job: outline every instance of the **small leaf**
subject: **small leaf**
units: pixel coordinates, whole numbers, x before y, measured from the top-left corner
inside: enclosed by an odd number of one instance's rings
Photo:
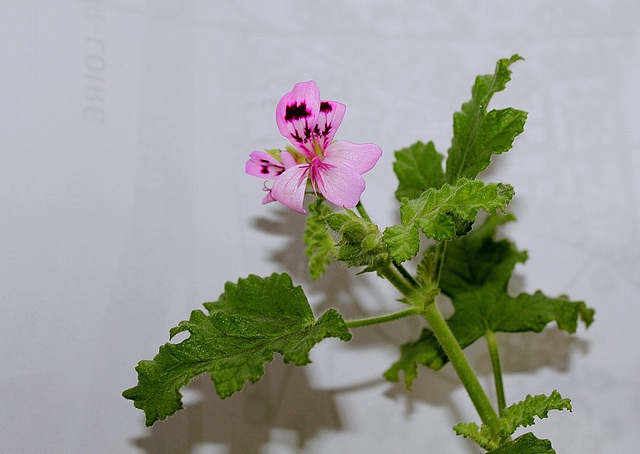
[[[493,110],[487,113],[487,107],[493,95],[503,90],[510,79],[511,73],[508,66],[523,58],[514,54],[511,58],[498,60],[494,74],[490,75],[478,76],[472,89],[472,99],[466,103],[462,105],[461,111],[454,114],[452,144],[448,151],[446,166],[446,182],[454,183],[461,178],[473,179],[490,164],[492,155],[509,151],[516,136],[523,132],[527,116],[526,112],[511,108],[500,110]]]
[[[537,451],[511,451],[512,447],[518,446],[529,449],[540,449],[544,446],[551,448],[550,443],[539,443],[530,437],[514,445],[513,442],[507,442],[508,438],[520,427],[526,427],[534,424],[534,417],[546,418],[551,410],[571,410],[570,400],[561,397],[555,389],[550,396],[541,395],[533,396],[529,395],[522,401],[508,407],[504,411],[504,415],[499,420],[500,429],[498,434],[493,434],[489,427],[484,424],[479,428],[476,423],[459,423],[454,428],[457,434],[472,439],[486,450],[497,450],[492,452],[516,453],[525,452],[539,452]],[[506,451],[499,451],[499,445]],[[540,451],[544,453],[549,451]]]
[[[486,184],[479,180],[460,179],[455,185],[445,184],[439,189],[430,189],[424,192],[417,199],[403,199],[400,210],[402,226],[396,226],[388,227],[384,232],[384,238],[393,259],[398,263],[408,260],[417,254],[419,250],[419,238],[417,234],[418,228],[429,238],[433,238],[439,241],[449,240],[456,236],[457,230],[457,221],[461,220],[470,222],[474,221],[480,209],[492,213],[505,209],[513,196],[513,188],[508,185],[492,183]]]
[[[394,196],[399,200],[406,198],[418,198],[423,191],[432,188],[439,189],[444,183],[444,172],[442,166],[443,156],[436,151],[433,141],[426,144],[419,142],[395,152],[395,156],[396,160],[393,164],[393,169],[397,176],[399,184]]]
[[[500,435],[505,438],[509,437],[515,432],[517,428],[529,426],[535,424],[534,417],[542,419],[547,418],[549,411],[554,410],[572,410],[570,399],[564,398],[555,390],[548,396],[542,394],[534,396],[529,395],[522,401],[507,407],[504,411],[504,415],[501,419],[501,430]]]
[[[182,322],[170,332],[171,338],[182,331],[189,331],[189,337],[178,344],[168,343],[160,347],[159,352],[152,361],[144,360],[137,365],[138,385],[124,391],[123,396],[134,401],[135,407],[144,410],[148,426],[171,415],[182,408],[180,389],[195,377],[205,372],[209,372],[219,395],[224,398],[241,389],[247,381],[256,382],[264,373],[264,363],[272,360],[275,352],[280,353],[285,363],[304,365],[310,362],[309,351],[316,344],[325,338],[334,337],[347,341],[352,337],[341,315],[333,309],[328,310],[316,321],[305,295],[299,286],[294,287],[288,274],[274,274],[264,279],[254,275],[239,280],[237,284],[228,282],[223,293],[217,302],[204,304],[210,315],[194,309],[189,320]]]
[[[418,365],[426,365],[435,369],[441,368],[444,364],[443,360],[446,356],[436,338],[432,335],[431,331],[425,329],[428,333],[415,342],[410,342],[403,344],[400,348],[401,352],[400,359],[391,366],[384,374],[385,379],[392,382],[397,382],[399,379],[400,371],[404,373],[406,389],[411,389],[412,383],[417,376]]]
[[[519,437],[512,441],[506,443],[500,447],[487,453],[488,454],[556,454],[556,451],[552,447],[550,441],[545,439],[538,439],[533,433],[529,432]]]
[[[474,422],[464,423],[462,422],[457,424],[453,428],[456,434],[465,438],[469,438],[485,449],[490,449],[498,443],[492,438],[491,434],[486,432],[486,426],[483,425],[482,429]]]
[[[328,231],[325,217],[332,213],[332,210],[324,203],[322,199],[318,198],[315,203],[309,205],[308,209],[310,213],[306,221],[307,225],[304,232],[304,241],[306,245],[305,253],[309,258],[309,271],[312,278],[317,279],[325,273],[328,266],[331,262],[332,255],[335,255],[335,246],[334,241]]]
[[[412,258],[418,253],[420,246],[419,230],[416,226],[405,227],[398,225],[386,227],[383,233],[383,239],[387,246],[389,251],[396,263],[401,263]]]

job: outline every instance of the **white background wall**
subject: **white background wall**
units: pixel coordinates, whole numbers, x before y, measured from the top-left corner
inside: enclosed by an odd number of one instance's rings
[[[496,59],[520,52],[527,60],[513,65],[514,77],[506,91],[496,97],[494,107],[511,105],[531,112],[525,131],[510,154],[499,157],[486,178],[512,183],[518,192],[511,210],[520,218],[507,234],[530,253],[529,264],[517,268],[517,288],[583,299],[598,310],[595,325],[571,338],[553,328],[538,336],[501,336],[508,401],[556,389],[573,400],[574,413],[554,413],[534,430],[538,436],[551,438],[558,453],[634,453],[640,441],[640,378],[638,292],[640,285],[638,230],[640,147],[640,4],[634,0],[541,2],[301,1],[143,0],[0,0],[0,451],[5,453],[287,453],[408,452],[477,453],[467,441],[455,437],[451,428],[457,421],[477,419],[449,366],[439,373],[422,369],[412,392],[383,381],[380,374],[396,359],[397,345],[418,335],[418,321],[406,320],[380,328],[356,330],[353,342],[326,341],[312,353],[313,364],[305,368],[285,367],[277,357],[262,381],[223,402],[214,395],[207,377],[192,383],[185,394],[186,409],[149,429],[144,427],[143,414],[119,394],[136,383],[136,361],[153,357],[173,326],[203,302],[217,299],[227,279],[287,270],[304,286],[318,311],[333,304],[349,316],[395,308],[395,292],[337,266],[315,284],[306,275],[300,237],[305,218],[275,205],[260,206],[262,182],[242,173],[249,151],[285,145],[274,123],[275,104],[297,81],[315,79],[324,97],[349,106],[337,139],[377,143],[386,151],[377,167],[366,176],[369,185],[363,199],[372,216],[384,226],[396,222],[392,193],[396,185],[391,166],[393,151],[419,140],[434,140],[441,153],[449,147],[452,114],[468,98],[475,75],[492,72]],[[491,382],[483,346],[470,352],[485,384]]]

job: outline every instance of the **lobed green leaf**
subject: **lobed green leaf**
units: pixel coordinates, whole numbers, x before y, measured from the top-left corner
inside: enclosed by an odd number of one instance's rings
[[[123,392],[124,397],[134,401],[134,407],[144,410],[148,426],[171,415],[182,408],[180,389],[197,376],[209,371],[218,395],[224,398],[241,389],[247,381],[256,382],[264,373],[264,363],[272,360],[275,352],[280,353],[285,363],[304,365],[310,362],[309,351],[316,344],[327,337],[337,337],[345,341],[352,338],[343,319],[337,311],[329,309],[317,321],[301,288],[293,285],[288,274],[274,274],[265,278],[251,275],[235,284],[228,282],[223,293],[217,302],[204,304],[209,314],[194,309],[188,321],[183,321],[169,332],[171,337],[183,331],[189,332],[189,337],[178,344],[168,343],[160,347],[159,352],[152,361],[141,360],[136,368],[138,375],[138,385]]]
[[[421,336],[419,340],[403,344],[400,348],[400,359],[393,364],[384,374],[385,379],[392,382],[399,381],[401,371],[404,375],[404,381],[407,389],[411,389],[413,381],[417,377],[418,369],[418,365],[426,365],[436,370],[440,368],[445,364],[443,360],[446,356],[439,343],[431,331],[425,329],[428,333]]]
[[[569,333],[575,333],[579,319],[588,327],[593,321],[594,309],[589,309],[583,301],[572,302],[565,296],[551,298],[538,291],[532,295],[523,293],[515,297],[509,296],[508,287],[515,264],[524,262],[527,258],[526,252],[517,250],[514,244],[507,240],[494,240],[497,227],[514,219],[512,215],[488,217],[483,225],[473,230],[469,235],[449,242],[441,272],[440,285],[441,291],[451,299],[456,312],[446,321],[463,349],[472,344],[488,332],[540,332],[554,320],[559,328]],[[407,385],[416,377],[418,364],[437,369],[441,368],[448,360],[431,330],[424,328],[418,340],[401,345],[400,358],[387,372],[386,378],[396,382],[400,371],[404,372]]]
[[[438,189],[429,189],[421,194],[417,199],[402,199],[400,211],[402,225],[389,227],[383,233],[384,240],[393,259],[398,263],[411,259],[419,252],[419,239],[418,230],[422,231],[427,237],[440,241],[449,240],[457,236],[459,220],[473,222],[480,209],[492,213],[505,209],[513,196],[513,190],[511,186],[498,183],[491,183],[487,184],[479,180],[460,179],[454,185],[446,184]]]
[[[405,198],[413,199],[419,197],[426,190],[432,188],[438,189],[444,184],[445,180],[444,172],[442,167],[443,155],[437,152],[433,141],[426,144],[419,142],[395,152],[396,161],[392,165],[399,182],[395,195],[398,200]]]
[[[505,438],[509,437],[515,432],[517,428],[529,426],[535,424],[534,417],[542,419],[547,418],[549,411],[554,410],[572,410],[570,399],[562,397],[556,389],[548,396],[542,394],[534,396],[529,395],[523,400],[504,409],[504,416],[500,418],[501,428],[500,435]]]
[[[537,440],[532,434],[527,438],[520,441],[506,441],[520,427],[526,427],[534,424],[534,418],[537,417],[541,419],[546,418],[551,410],[571,410],[570,400],[563,397],[555,390],[548,396],[542,394],[534,396],[529,395],[522,401],[505,408],[504,414],[499,420],[500,429],[498,434],[493,434],[490,428],[484,424],[480,427],[475,423],[459,423],[454,428],[457,434],[472,439],[482,447],[493,453],[504,453],[539,452],[546,453],[555,451],[537,451],[532,449],[552,448],[548,440]],[[530,450],[526,451],[511,450],[517,448]]]
[[[526,112],[511,108],[487,112],[487,108],[494,94],[503,90],[511,77],[510,65],[523,58],[515,54],[511,58],[498,60],[494,74],[478,76],[472,89],[472,99],[462,105],[461,111],[454,114],[453,125],[453,137],[451,146],[448,151],[446,166],[446,182],[453,183],[462,178],[473,179],[490,164],[492,155],[508,151],[511,147],[516,136],[523,132],[527,116]]]

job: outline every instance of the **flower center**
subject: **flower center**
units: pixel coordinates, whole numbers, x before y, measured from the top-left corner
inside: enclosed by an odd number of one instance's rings
[[[323,160],[324,156],[321,155],[314,157],[307,167],[308,177],[314,193],[317,197],[318,193],[322,193],[322,189],[324,186],[323,174],[325,173],[330,169],[334,167],[333,165],[325,163]]]

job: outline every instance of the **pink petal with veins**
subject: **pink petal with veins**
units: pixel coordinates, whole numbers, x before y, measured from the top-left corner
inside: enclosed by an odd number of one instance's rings
[[[308,165],[298,165],[285,170],[275,181],[271,193],[272,197],[290,209],[306,215],[306,212],[303,207],[306,188],[307,184],[309,167]]]
[[[346,141],[338,141],[332,143],[325,151],[325,157],[324,162],[331,165],[348,167],[361,175],[372,169],[382,155],[382,150],[376,144],[357,144]]]
[[[325,170],[320,170],[315,182],[318,190],[327,200],[341,207],[352,208],[356,206],[366,186],[365,181],[361,175],[356,171],[348,167],[340,165],[330,166]],[[325,159],[324,164],[327,164]]]
[[[315,128],[320,110],[320,95],[317,85],[312,81],[297,83],[292,91],[284,95],[280,100],[276,109],[276,124],[281,134],[286,138],[298,149],[312,158],[314,153],[311,135],[312,130]]]
[[[317,121],[317,129],[314,130],[323,149],[326,149],[332,142],[336,132],[341,123],[346,111],[346,105],[333,101],[321,101],[320,112]]]
[[[320,101],[320,94],[317,85],[312,81],[297,83],[291,92],[282,97],[276,109],[276,122],[279,130],[292,144],[309,158],[313,158],[316,154],[314,141],[323,151],[332,142],[336,132],[343,119],[347,106],[334,101]]]
[[[245,172],[250,175],[265,179],[274,179],[285,170],[285,165],[269,154],[261,151],[254,151],[250,154],[250,158],[245,165]]]

